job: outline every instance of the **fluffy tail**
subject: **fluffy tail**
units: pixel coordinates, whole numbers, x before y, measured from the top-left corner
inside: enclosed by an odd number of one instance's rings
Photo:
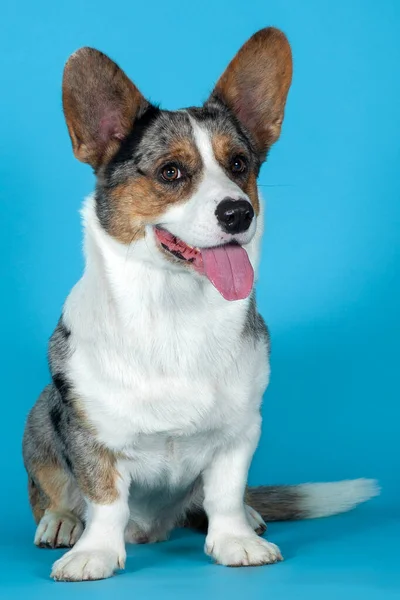
[[[251,487],[247,489],[246,498],[246,503],[258,512],[266,522],[295,520],[325,517],[348,511],[373,497],[379,495],[380,491],[377,481],[368,479],[358,479],[329,483],[309,483],[296,486],[279,486],[275,487],[269,486]]]

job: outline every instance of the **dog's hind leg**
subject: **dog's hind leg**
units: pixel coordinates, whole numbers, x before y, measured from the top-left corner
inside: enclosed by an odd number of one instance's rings
[[[208,520],[205,511],[202,509],[188,511],[184,525],[185,527],[193,529],[203,533],[207,533],[208,525]],[[263,535],[267,529],[267,525],[261,515],[249,505],[245,504],[245,509],[247,520],[254,531],[259,535]]]
[[[55,444],[49,416],[49,407],[55,393],[54,388],[50,386],[45,389],[29,416],[25,432],[23,445],[25,465],[28,473],[28,483],[29,499],[37,526],[34,542],[39,547],[51,548],[72,547],[79,538],[83,530],[82,517],[84,509],[83,498],[72,476],[63,465]]]
[[[29,483],[29,495],[33,513],[38,524],[34,540],[35,545],[44,548],[63,548],[72,547],[82,534],[83,528],[82,520],[78,517],[76,508],[79,503],[77,491],[74,483],[65,471],[57,465],[41,465],[34,474],[34,479],[30,476]]]
[[[267,531],[267,526],[264,520],[260,514],[249,505],[245,504],[245,509],[246,515],[250,525],[257,534],[258,535],[262,535]]]

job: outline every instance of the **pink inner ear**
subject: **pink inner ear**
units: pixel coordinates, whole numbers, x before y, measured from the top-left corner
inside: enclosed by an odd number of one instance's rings
[[[251,82],[248,82],[245,91],[237,104],[236,109],[240,120],[251,130],[258,127],[258,112],[263,99],[259,97],[256,86],[252,86]]]
[[[110,139],[115,138],[120,140],[124,139],[125,136],[123,132],[119,116],[117,112],[112,111],[107,114],[101,118],[99,125],[99,135],[101,140],[107,143]]]

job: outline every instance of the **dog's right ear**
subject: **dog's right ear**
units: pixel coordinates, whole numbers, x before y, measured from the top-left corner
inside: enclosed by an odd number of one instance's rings
[[[62,93],[63,99],[63,109],[75,156],[81,161],[92,165],[96,170],[116,153],[122,141],[131,130],[135,119],[150,105],[136,87],[119,67],[103,53],[91,48],[82,48],[70,57],[64,70]]]

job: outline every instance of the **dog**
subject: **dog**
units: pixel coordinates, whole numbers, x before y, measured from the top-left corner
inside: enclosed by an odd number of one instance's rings
[[[292,75],[291,48],[284,34],[273,27],[259,30],[245,43],[219,79],[208,100],[201,107],[169,112],[149,103],[116,63],[93,48],[82,48],[69,58],[63,75],[63,109],[75,157],[93,167],[96,177],[96,189],[83,206],[86,264],[83,276],[69,294],[48,347],[51,380],[30,412],[24,433],[23,454],[28,477],[29,497],[37,527],[34,543],[39,547],[72,548],[52,566],[52,578],[65,581],[95,580],[109,577],[118,569],[123,569],[126,557],[125,544],[165,541],[174,527],[192,527],[206,531],[205,552],[217,563],[229,566],[264,565],[282,560],[279,548],[259,535],[266,531],[265,521],[319,517],[345,511],[377,494],[376,482],[368,480],[294,486],[248,488],[248,470],[261,433],[260,404],[269,380],[269,333],[257,309],[254,290],[262,231],[263,208],[257,187],[257,176],[271,146],[279,137]]]

